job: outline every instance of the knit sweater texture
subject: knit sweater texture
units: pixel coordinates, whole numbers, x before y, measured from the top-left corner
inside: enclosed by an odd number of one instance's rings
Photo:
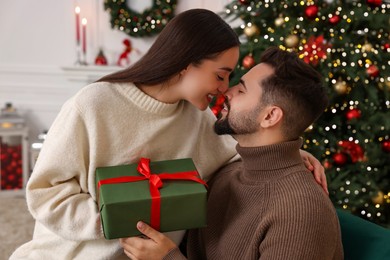
[[[217,136],[212,129],[216,119],[210,110],[200,111],[184,100],[173,104],[163,103],[152,98],[132,84],[116,84],[101,82],[86,86],[64,104],[49,131],[27,186],[26,193],[28,207],[36,222],[33,239],[17,249],[9,259],[127,259],[117,239],[107,241],[103,236],[96,199],[95,178],[95,171],[97,167],[137,163],[142,156],[157,161],[184,158],[192,158],[202,178],[207,179],[211,174],[224,165],[239,158],[235,149],[236,143],[233,138]],[[166,233],[176,244],[181,242],[184,231]]]
[[[309,260],[343,259],[341,236],[338,219],[334,208],[328,197],[305,167],[298,151],[303,141],[297,140],[289,142],[259,147],[248,148],[237,146],[237,150],[243,161],[229,165],[219,171],[209,183],[208,214],[207,220],[208,224],[207,228],[191,230],[188,237],[188,259],[206,259],[210,260],[235,259]],[[185,259],[178,250],[174,249],[163,259]]]

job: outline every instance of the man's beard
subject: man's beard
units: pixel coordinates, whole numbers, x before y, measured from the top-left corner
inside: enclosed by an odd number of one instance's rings
[[[220,118],[215,122],[214,126],[214,130],[217,135],[224,135],[226,134],[231,135],[235,135],[236,133],[231,126],[229,122],[228,117],[230,113],[230,104],[228,98],[226,97],[224,102],[224,106],[227,108],[228,112],[225,118],[221,118],[222,116],[220,113]]]
[[[235,114],[231,114],[230,105],[228,100],[226,99],[225,104],[228,109],[228,113],[226,114],[225,118],[221,118],[215,122],[214,126],[214,130],[216,134],[221,135],[244,135],[251,134],[259,130],[260,125],[257,121],[257,117],[262,109],[262,107],[259,103],[254,109],[245,113]],[[229,118],[231,119],[229,122]]]
[[[227,116],[223,119],[219,119],[219,120],[215,122],[214,126],[214,130],[217,135],[227,135],[225,134],[231,135],[235,135],[236,133],[232,128],[230,124]]]

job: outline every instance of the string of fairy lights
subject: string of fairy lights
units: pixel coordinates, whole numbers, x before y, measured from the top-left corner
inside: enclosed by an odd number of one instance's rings
[[[329,87],[329,95],[332,101],[326,112],[329,121],[323,124],[311,126],[308,131],[318,130],[318,136],[308,135],[313,138],[305,140],[304,149],[316,148],[320,150],[324,165],[327,170],[335,172],[335,176],[346,176],[334,194],[337,204],[346,209],[351,209],[351,200],[358,197],[362,193],[371,194],[371,200],[364,202],[362,208],[356,209],[363,216],[370,219],[382,217],[384,206],[390,204],[390,190],[380,190],[373,194],[369,193],[379,187],[369,178],[386,170],[390,175],[389,168],[382,160],[388,160],[390,151],[390,128],[385,119],[390,107],[390,28],[390,3],[379,0],[353,1],[339,1],[335,0],[321,1],[285,1],[267,0],[261,1],[239,0],[227,5],[224,16],[228,18],[239,18],[241,22],[236,29],[242,43],[241,58],[236,70],[240,76],[255,64],[262,50],[271,45],[287,50],[297,52],[300,58],[317,68],[325,76],[325,82]],[[366,122],[366,114],[372,114],[370,120],[375,123]],[[372,111],[377,111],[378,119],[376,119]],[[382,158],[381,162],[377,163],[376,156]],[[342,139],[338,140],[343,130]],[[360,176],[367,176],[366,180]],[[362,179],[357,179],[358,174]]]

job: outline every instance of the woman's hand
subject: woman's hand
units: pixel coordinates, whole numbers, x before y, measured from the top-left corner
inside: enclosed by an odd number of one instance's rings
[[[173,249],[177,247],[175,243],[163,234],[157,231],[145,223],[140,221],[137,224],[137,229],[147,237],[145,238],[137,237],[121,238],[120,243],[123,248],[126,255],[133,260],[156,259],[162,259]]]
[[[303,150],[300,150],[300,154],[304,163],[308,170],[312,172],[317,183],[320,184],[326,193],[329,194],[328,190],[326,177],[325,174],[325,170],[321,163],[311,154]]]

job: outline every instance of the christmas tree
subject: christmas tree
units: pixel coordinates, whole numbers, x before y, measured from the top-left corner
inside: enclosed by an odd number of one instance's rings
[[[347,1],[321,1],[267,0],[263,1],[241,0],[230,2],[222,15],[227,21],[238,25],[235,29],[241,40],[240,60],[231,80],[232,84],[237,83],[241,76],[257,63],[262,52],[269,46],[278,46],[282,49],[297,52],[300,58],[314,67],[323,75],[331,103],[319,120],[308,129],[304,136],[304,149],[310,152],[322,162],[326,170],[331,200],[337,208],[348,210],[354,214],[386,227],[390,227],[390,115],[390,33],[390,3],[379,0]]]

